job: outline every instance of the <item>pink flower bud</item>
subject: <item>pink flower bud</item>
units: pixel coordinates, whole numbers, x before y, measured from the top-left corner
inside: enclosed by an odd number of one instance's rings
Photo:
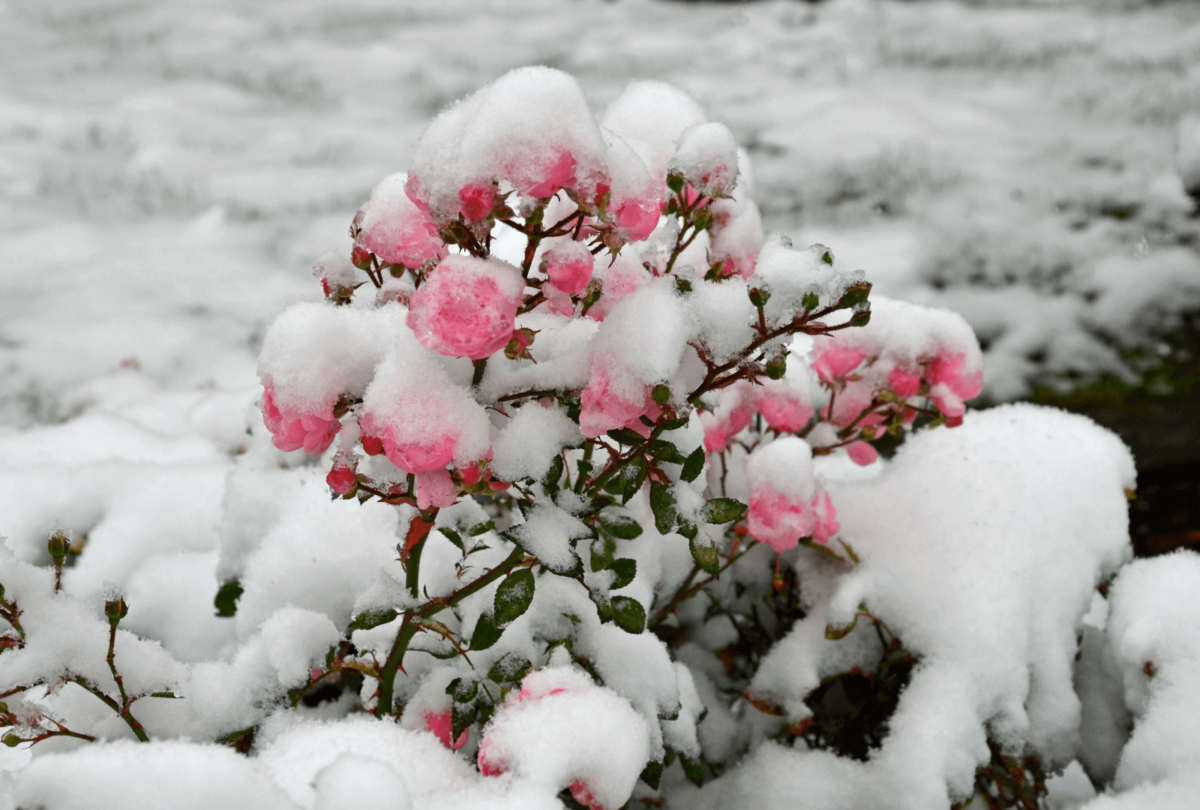
[[[452,506],[458,498],[459,490],[448,470],[442,469],[437,469],[417,474],[418,487],[417,506],[423,510],[433,507],[442,508]]]
[[[854,349],[844,348],[832,342],[823,345],[815,350],[811,369],[817,374],[821,381],[831,386],[845,378],[862,363],[866,356],[863,352]]]
[[[338,460],[326,476],[326,481],[331,490],[340,495],[344,495],[352,490],[356,482],[356,470],[352,465],[342,460]]]
[[[920,372],[911,372],[899,366],[895,366],[888,374],[888,385],[898,398],[905,400],[917,395],[919,391],[921,378]]]
[[[541,263],[541,269],[548,277],[552,285],[562,292],[570,294],[578,293],[587,288],[593,274],[594,258],[584,243],[573,241],[565,241],[546,252]]]
[[[878,459],[878,452],[869,442],[863,441],[856,441],[846,446],[846,451],[852,461],[859,466],[868,466],[873,463]]]
[[[274,387],[268,383],[265,387],[262,406],[264,423],[273,436],[272,441],[277,448],[289,452],[302,448],[311,455],[318,455],[328,448],[341,427],[339,420],[333,417],[331,407],[327,414],[303,414],[281,409],[275,400]]]
[[[755,539],[768,544],[779,554],[795,547],[801,538],[812,535],[816,525],[816,516],[810,500],[798,499],[790,495],[764,487],[752,492],[748,513],[748,531]]]
[[[452,721],[452,713],[449,709],[440,713],[427,713],[425,719],[425,729],[434,734],[444,745],[452,750],[457,750],[466,745],[469,737],[469,729],[464,729],[456,740],[452,741],[453,726]]]
[[[407,323],[423,346],[449,356],[464,356],[474,360],[485,358],[505,348],[512,336],[516,312],[522,301],[523,281],[517,269],[497,261],[450,255],[438,265],[427,282],[412,295]]]

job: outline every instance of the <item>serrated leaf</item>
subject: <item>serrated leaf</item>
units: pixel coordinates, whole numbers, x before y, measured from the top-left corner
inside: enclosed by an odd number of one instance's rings
[[[634,430],[627,428],[619,428],[607,432],[608,436],[621,444],[629,446],[635,446],[642,443],[643,437]]]
[[[712,543],[710,538],[698,536],[689,540],[689,547],[692,555],[697,564],[710,576],[717,577],[720,566],[720,559],[716,545]]]
[[[655,525],[658,532],[665,535],[674,528],[677,517],[677,509],[673,492],[668,485],[656,482],[651,484],[650,497],[650,504],[655,520]]]
[[[599,571],[608,568],[611,564],[615,556],[616,548],[616,544],[612,537],[601,535],[592,543],[591,552],[591,567],[593,571]]]
[[[474,723],[477,715],[477,705],[474,701],[469,704],[462,704],[455,702],[452,707],[452,732],[451,739],[457,741],[460,736]]]
[[[454,545],[462,551],[466,550],[461,537],[456,531],[446,528],[439,528],[438,531]]]
[[[520,569],[509,574],[500,584],[495,594],[493,620],[498,627],[505,627],[525,613],[533,600],[535,589],[535,579],[532,571],[528,569]]]
[[[237,603],[244,590],[238,580],[234,579],[223,584],[215,596],[214,603],[217,617],[233,617],[236,613]]]
[[[657,439],[650,442],[649,451],[651,457],[664,462],[683,465],[688,459],[683,456],[675,445],[667,440]]]
[[[671,431],[680,429],[686,426],[689,421],[689,417],[682,417],[666,422],[663,426],[663,431]]]
[[[470,646],[471,651],[486,650],[495,644],[502,636],[503,630],[497,626],[491,615],[483,614],[479,619],[472,634]]]
[[[602,624],[610,622],[614,620],[615,616],[611,600],[605,595],[595,590],[593,590],[588,593],[590,599],[595,605],[597,610],[597,614]]]
[[[610,587],[611,590],[618,590],[625,587],[631,583],[636,576],[637,568],[636,561],[632,559],[622,558],[613,561],[608,569],[616,572],[617,578]]]
[[[155,698],[163,698],[176,699],[179,697],[170,691],[162,691],[160,692],[153,692],[148,696]]]
[[[689,483],[695,480],[702,473],[706,457],[704,446],[699,446],[685,460],[681,474],[682,480]]]
[[[631,540],[640,536],[643,530],[640,524],[631,517],[620,515],[603,515],[600,520],[602,530],[608,534],[619,539]]]
[[[521,654],[510,651],[498,659],[489,671],[488,678],[497,683],[517,683],[531,667],[531,662]]]
[[[396,610],[392,609],[384,609],[386,610],[369,611],[356,615],[350,624],[350,628],[354,630],[368,630],[390,622],[395,619],[398,614]]]
[[[621,470],[622,482],[620,491],[623,505],[627,503],[640,490],[648,475],[649,469],[648,461],[642,456],[638,456]]]
[[[563,459],[561,455],[555,455],[549,469],[543,479],[543,486],[551,497],[559,488],[559,481],[562,476],[565,467]]]
[[[489,521],[475,525],[468,531],[469,535],[475,537],[483,534],[495,528],[494,522],[489,520]]]
[[[730,498],[715,498],[707,501],[701,511],[701,516],[704,522],[712,524],[723,524],[740,518],[747,508],[745,504]]]
[[[698,527],[693,523],[680,517],[676,527],[676,532],[688,539],[693,540],[697,537],[698,531]]]
[[[610,601],[613,612],[613,620],[618,627],[630,634],[640,634],[645,631],[646,615],[644,607],[634,599],[623,596],[613,596]]]

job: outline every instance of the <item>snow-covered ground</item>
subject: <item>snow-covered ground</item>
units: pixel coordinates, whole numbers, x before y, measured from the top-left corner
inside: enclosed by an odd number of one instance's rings
[[[254,366],[266,327],[286,304],[320,297],[309,270],[319,253],[349,250],[349,220],[379,179],[408,165],[419,133],[440,108],[518,65],[545,64],[573,73],[597,110],[634,78],[664,79],[690,92],[731,129],[752,156],[766,228],[832,247],[840,264],[863,268],[881,294],[955,308],[969,319],[985,345],[986,393],[997,401],[1028,395],[1033,382],[1123,372],[1118,349],[1154,339],[1180,312],[1200,306],[1200,220],[1194,218],[1177,160],[1179,121],[1200,108],[1200,7],[1194,4],[873,2],[706,4],[644,0],[364,0],[264,2],[0,1],[0,534],[20,559],[45,563],[46,527],[57,518],[87,546],[65,581],[70,594],[94,600],[113,582],[131,598],[128,628],[158,639],[182,662],[221,658],[258,630],[250,603],[235,621],[212,617],[220,538],[241,532],[229,520],[273,525],[278,518],[233,505],[226,478],[253,440],[245,429],[260,389]],[[303,583],[280,582],[261,609],[290,602],[305,608]],[[1092,795],[1078,767],[1058,795]],[[353,556],[355,524],[346,524],[340,553]],[[5,752],[0,768],[23,764],[22,754]],[[1136,650],[1120,665],[1137,672]]]

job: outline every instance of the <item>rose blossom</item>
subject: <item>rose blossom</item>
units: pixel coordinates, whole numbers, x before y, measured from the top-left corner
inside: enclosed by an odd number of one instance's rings
[[[278,449],[291,452],[302,448],[311,455],[318,455],[328,448],[341,427],[339,420],[333,417],[331,406],[327,409],[326,414],[300,413],[280,408],[276,402],[273,384],[266,383],[262,405],[264,423],[273,435],[272,442]]]
[[[412,295],[407,323],[423,346],[449,356],[464,356],[474,360],[483,359],[506,347],[511,338],[515,325],[515,315],[522,301],[523,281],[517,269],[501,262],[456,255],[448,257],[437,266],[426,283]]]
[[[564,293],[571,294],[578,293],[586,289],[592,277],[594,258],[584,243],[573,241],[565,241],[548,250],[541,260],[541,269],[548,277],[551,285]]]

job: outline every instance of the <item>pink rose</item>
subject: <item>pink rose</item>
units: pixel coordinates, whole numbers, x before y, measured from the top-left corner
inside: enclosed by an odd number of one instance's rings
[[[474,360],[485,358],[504,348],[510,340],[515,326],[515,315],[522,301],[523,281],[516,269],[497,261],[455,255],[446,258],[437,266],[426,283],[412,295],[407,323],[423,346],[449,356],[464,356]]]
[[[937,407],[947,418],[947,424],[953,427],[960,423],[965,410],[965,401],[978,396],[983,386],[982,371],[966,372],[963,368],[966,359],[964,354],[960,353],[951,354],[943,353],[926,366],[926,378],[930,385],[930,393]],[[951,425],[951,419],[958,421]]]
[[[726,448],[730,440],[748,426],[754,415],[759,404],[759,391],[752,383],[741,381],[720,391],[717,407],[714,411],[700,413],[701,422],[705,430],[705,448],[708,453],[720,452]]]
[[[831,386],[838,382],[843,380],[867,358],[863,352],[854,349],[844,348],[835,343],[825,343],[822,347],[818,347],[814,352],[812,370],[817,374],[821,381]]]
[[[425,717],[425,729],[434,734],[444,745],[452,750],[458,750],[465,746],[469,737],[469,729],[464,729],[456,740],[452,740],[453,727],[451,709],[440,713],[427,713]]]
[[[833,394],[832,408],[828,404],[822,411],[823,416],[837,426],[844,427],[853,423],[871,404],[873,398],[871,389],[865,382],[855,381],[848,384],[840,391]],[[859,421],[859,425],[876,424],[883,420],[878,414],[873,414]]]
[[[428,261],[441,259],[446,253],[445,246],[439,237],[437,227],[425,211],[418,207],[406,194],[402,183],[404,175],[393,175],[376,186],[370,199],[360,211],[360,232],[356,243],[386,262],[417,269]]]
[[[452,460],[457,440],[457,436],[450,425],[435,426],[432,435],[423,436],[420,440],[397,441],[394,432],[386,426],[376,425],[368,412],[362,419],[364,435],[368,433],[381,443],[383,452],[392,463],[409,473],[421,473],[444,469]],[[364,448],[368,439],[364,437]]]
[[[813,503],[815,522],[812,537],[815,542],[824,544],[841,529],[836,519],[836,511],[827,492],[821,486],[817,485]]]
[[[786,433],[795,433],[805,428],[813,415],[814,409],[801,392],[783,381],[766,380],[763,384],[759,398],[758,409],[771,428]]]
[[[919,371],[913,372],[896,365],[888,374],[888,384],[897,397],[905,400],[917,395],[920,387],[921,376]]]
[[[565,241],[546,252],[541,263],[541,269],[548,277],[551,285],[564,293],[571,294],[579,293],[587,288],[592,276],[594,264],[594,258],[584,243],[573,241]]]
[[[768,544],[779,554],[797,546],[801,538],[812,535],[816,525],[816,514],[811,500],[798,498],[763,486],[752,493],[748,513],[748,531],[755,539]]]
[[[573,315],[575,309],[575,305],[568,293],[563,292],[551,283],[542,287],[542,292],[546,299],[548,309],[555,314],[569,317]]]
[[[541,199],[551,197],[561,189],[573,187],[576,182],[575,170],[577,162],[575,157],[568,151],[563,151],[558,153],[553,163],[533,173],[540,178],[524,185],[514,180],[520,194],[524,196]],[[520,172],[509,172],[514,175]]]
[[[625,426],[645,412],[647,397],[643,386],[620,386],[615,383],[609,371],[602,364],[594,364],[588,385],[582,393],[581,404],[580,426],[585,436],[593,438],[615,429]]]
[[[264,423],[273,436],[272,441],[277,448],[289,452],[302,448],[311,455],[319,455],[329,447],[341,426],[339,420],[334,419],[331,406],[325,414],[299,413],[281,409],[275,400],[274,389],[270,383],[265,386],[262,406]]]
[[[642,241],[649,237],[660,221],[662,203],[656,195],[646,199],[628,199],[615,202],[610,209],[613,222],[622,236],[629,241]]]
[[[454,482],[450,472],[445,469],[435,469],[417,474],[418,489],[417,504],[419,509],[424,510],[433,507],[442,508],[452,506],[457,499],[459,492],[458,487]]]
[[[495,207],[495,188],[490,184],[472,184],[459,190],[460,210],[465,220],[471,222],[483,221],[489,217]]]

